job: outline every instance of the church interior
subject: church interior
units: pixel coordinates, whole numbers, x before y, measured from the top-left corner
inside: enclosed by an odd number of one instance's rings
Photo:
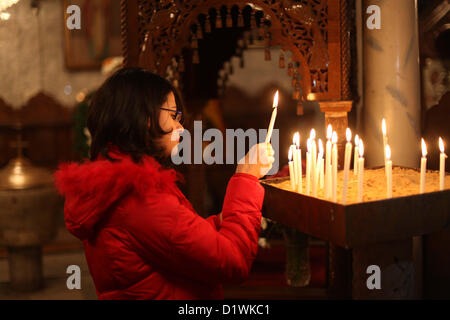
[[[89,157],[90,134],[86,127],[86,117],[92,96],[106,78],[122,66],[139,66],[166,77],[181,94],[185,105],[185,128],[193,131],[194,121],[202,121],[202,129],[252,129],[267,128],[272,110],[273,95],[278,89],[280,97],[274,129],[278,129],[276,155],[278,172],[261,180],[265,193],[258,253],[248,278],[243,283],[223,286],[225,299],[314,300],[341,299],[450,299],[450,163],[445,153],[450,154],[450,5],[447,0],[257,0],[251,1],[191,0],[0,0],[0,300],[96,300],[97,296],[81,242],[67,231],[64,220],[64,199],[54,191],[52,175],[61,162],[79,162]],[[346,128],[364,140],[365,179],[372,179],[362,202],[333,200],[316,194],[306,196],[289,189],[290,153],[294,132],[300,133],[302,150],[306,153],[308,137],[312,128],[326,142],[328,125],[337,131],[338,169],[345,179],[346,157]],[[199,215],[204,217],[221,212],[228,181],[236,168],[235,164],[183,164],[179,168],[187,181],[180,187]],[[387,125],[394,177],[394,197],[385,195],[389,179],[385,177],[386,155],[383,143],[382,118]],[[356,164],[363,156],[350,159],[350,196],[357,191]],[[70,266],[77,266],[82,278],[79,288],[69,288]],[[381,289],[370,288],[369,280],[374,264],[381,272]],[[421,157],[427,159],[425,192],[419,192]],[[425,156],[421,151],[421,138],[429,147]],[[305,174],[307,166],[305,154],[299,164]],[[370,198],[371,188],[383,196]],[[438,141],[443,141],[446,150],[440,150]]]

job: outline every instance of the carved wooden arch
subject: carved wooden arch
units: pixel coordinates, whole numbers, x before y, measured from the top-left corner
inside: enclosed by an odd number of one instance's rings
[[[192,24],[198,24],[198,16],[202,14],[208,15],[210,8],[219,9],[224,5],[229,9],[237,5],[241,13],[243,8],[250,4],[262,11],[270,21],[269,31],[272,35],[270,46],[280,46],[283,50],[292,52],[293,60],[299,62],[299,71],[303,75],[300,80],[302,91],[303,99],[328,101],[332,100],[337,101],[345,98],[345,82],[348,82],[348,72],[343,74],[343,67],[350,62],[341,63],[341,48],[345,41],[345,34],[342,34],[343,18],[342,10],[346,8],[346,0],[286,0],[282,1],[270,0],[257,0],[251,1],[237,0],[233,1],[207,0],[188,1],[174,0],[151,1],[147,0],[122,0],[122,29],[125,64],[143,66],[160,74],[164,74],[173,57],[180,55],[182,49],[189,46],[191,34],[190,28]]]

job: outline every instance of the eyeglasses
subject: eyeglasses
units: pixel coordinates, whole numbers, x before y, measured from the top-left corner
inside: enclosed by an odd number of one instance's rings
[[[159,109],[167,111],[174,113],[175,113],[175,115],[171,117],[178,122],[181,123],[183,119],[183,115],[182,111],[174,110],[160,107],[162,108]]]

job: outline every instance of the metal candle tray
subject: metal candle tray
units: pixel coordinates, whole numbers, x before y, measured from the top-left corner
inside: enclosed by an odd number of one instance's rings
[[[345,248],[359,247],[377,243],[409,238],[430,233],[441,230],[450,225],[450,190],[434,192],[367,202],[357,203],[345,205],[286,190],[280,188],[276,185],[289,179],[288,177],[260,180],[265,190],[265,195],[263,207],[263,216],[282,224],[299,230],[314,237],[328,241]]]

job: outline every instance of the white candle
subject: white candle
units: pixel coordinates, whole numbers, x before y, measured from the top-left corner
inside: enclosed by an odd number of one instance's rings
[[[364,170],[364,147],[363,142],[360,138],[359,143],[359,148],[358,171],[358,201],[361,202],[363,201],[363,190]]]
[[[358,173],[358,165],[359,147],[359,137],[356,133],[355,137],[355,141],[354,156],[354,175],[357,175]]]
[[[274,97],[273,106],[273,110],[271,118],[269,125],[268,131],[265,142],[268,143],[270,142],[272,134],[275,121],[277,115],[278,101],[279,94],[278,90],[277,90]]]
[[[301,157],[300,140],[300,134],[297,132],[294,136],[295,152],[295,156],[296,162],[295,167],[297,179],[296,184],[297,192],[302,193],[302,180],[303,182],[302,175],[302,161]]]
[[[297,149],[299,144],[299,134],[297,131],[293,136],[293,143],[291,146],[291,147],[293,150],[293,161],[294,171],[295,181],[296,187],[299,182],[299,178],[298,173],[299,173],[297,169],[299,160],[298,157]]]
[[[318,178],[320,190],[324,188],[324,160],[323,156],[324,152],[323,144],[321,139],[319,139],[319,147],[318,166],[318,172],[319,178]]]
[[[306,166],[306,194],[309,195],[310,195],[311,177],[311,142],[309,138],[307,141]]]
[[[317,178],[316,174],[317,166],[317,147],[315,139],[316,135],[314,128],[313,130],[312,128],[310,136],[311,146],[311,189],[314,196],[317,196]]]
[[[445,160],[447,156],[446,155],[444,151],[444,145],[443,141],[441,137],[439,137],[439,147],[441,152],[440,155],[440,189],[441,191],[444,190],[445,174]]]
[[[327,139],[326,148],[325,175],[325,198],[328,199],[331,197],[331,183],[332,179],[331,174],[331,153],[332,145],[331,141],[332,135],[332,126],[329,124],[327,128]]]
[[[382,126],[383,142],[383,154],[386,149],[386,146],[388,142],[387,139],[387,133],[386,122],[384,118],[382,120]],[[386,158],[384,158],[384,159],[386,163]]]
[[[426,165],[427,159],[426,157],[427,153],[427,149],[426,144],[423,138],[422,138],[421,142],[422,146],[422,154],[421,163],[420,182],[420,193],[424,193],[425,191],[426,170]]]
[[[314,170],[314,179],[315,183],[313,185],[313,194],[316,198],[317,196],[319,186],[320,170],[320,160],[323,156],[323,144],[322,147],[322,153],[321,155],[320,148],[321,141],[319,138],[319,152],[317,156],[316,163],[316,167]]]
[[[350,168],[351,155],[352,151],[351,135],[351,131],[348,127],[346,131],[346,136],[347,142],[345,147],[344,168],[343,191],[342,189],[342,203],[345,204],[346,202],[348,183],[348,179]]]
[[[386,162],[385,171],[386,169],[387,193],[387,198],[392,198],[392,170],[391,151],[389,145],[386,145],[385,154]]]
[[[294,164],[292,160],[293,156],[293,150],[291,147],[289,150],[288,157],[289,161],[288,163],[289,167],[289,171],[291,187],[292,191],[296,191],[295,176]]]
[[[297,164],[296,153],[296,145],[294,144],[290,146],[289,151],[289,155],[292,155],[292,158],[288,158],[290,159],[289,161],[293,160],[292,161],[293,169],[294,170],[292,173],[294,180],[294,182],[295,186],[296,186],[298,182],[298,178],[296,168]]]
[[[338,162],[337,153],[337,145],[338,137],[337,139],[337,134],[334,130],[332,137],[332,198],[334,202],[336,202],[337,196],[337,160]]]

